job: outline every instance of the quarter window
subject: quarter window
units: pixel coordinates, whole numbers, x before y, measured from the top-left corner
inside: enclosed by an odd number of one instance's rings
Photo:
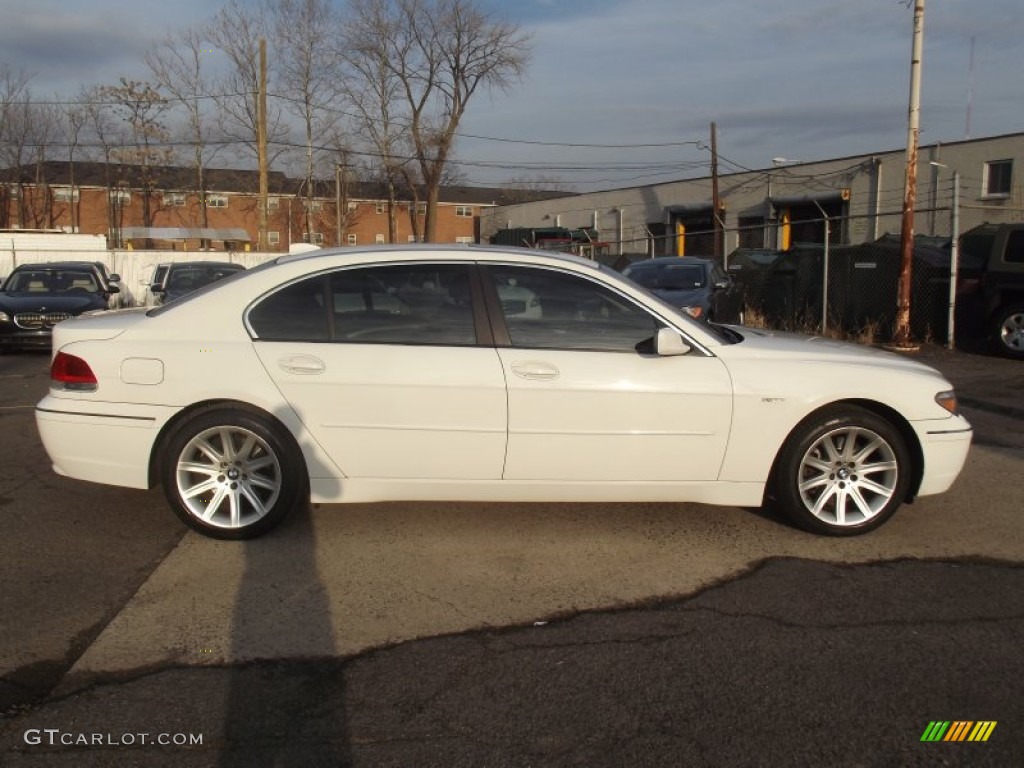
[[[620,294],[587,279],[552,270],[514,266],[489,266],[488,270],[501,305],[510,339],[513,347],[609,351],[639,351],[649,345],[659,326],[654,317]]]
[[[249,324],[260,339],[268,341],[329,341],[330,337],[324,298],[326,287],[326,277],[317,276],[284,287],[263,300],[250,311]]]

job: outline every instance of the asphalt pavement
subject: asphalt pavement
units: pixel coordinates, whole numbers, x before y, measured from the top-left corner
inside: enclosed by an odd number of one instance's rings
[[[978,435],[968,471],[985,475],[960,484],[957,515],[930,501],[934,524],[913,507],[861,543],[835,542],[791,534],[778,522],[739,512],[705,531],[698,528],[703,512],[682,514],[690,539],[671,527],[671,515],[645,515],[647,550],[666,545],[684,573],[702,558],[726,560],[753,535],[789,556],[763,558],[700,587],[666,596],[643,578],[642,547],[632,548],[597,572],[604,578],[638,581],[634,593],[609,583],[606,594],[652,594],[596,610],[590,596],[569,592],[530,619],[384,642],[339,654],[338,627],[318,618],[332,607],[313,572],[325,559],[295,558],[285,543],[309,536],[312,514],[292,522],[281,541],[251,545],[242,580],[273,568],[293,571],[273,592],[225,603],[234,623],[259,624],[272,609],[278,631],[306,632],[302,655],[240,662],[127,664],[125,673],[101,672],[78,678],[63,673],[98,651],[136,653],[111,626],[131,615],[148,615],[180,642],[178,623],[191,600],[195,624],[188,653],[205,654],[218,603],[199,622],[201,600],[224,587],[216,564],[185,558],[186,570],[161,572],[157,566],[182,535],[170,521],[144,545],[129,545],[132,510],[84,484],[77,516],[112,512],[131,566],[107,602],[131,609],[98,613],[82,638],[45,678],[55,688],[39,700],[11,708],[0,725],[0,764],[15,766],[550,766],[804,766],[1024,766],[1024,652],[1024,526],[1017,526],[1020,460],[1024,457],[1024,363],[926,346],[916,357],[938,368],[954,383]],[[495,580],[486,600],[525,604],[560,585],[533,583],[538,567],[498,556],[490,562],[515,571],[510,581]],[[995,722],[986,742],[924,742],[921,737],[933,721]],[[350,610],[373,615],[380,626],[400,624],[408,604],[379,600]],[[412,525],[386,510],[348,517],[347,527]],[[550,533],[508,510],[515,523],[491,541]],[[488,573],[465,571],[449,580],[470,592],[488,582]],[[919,548],[885,547],[890,538],[915,529],[921,531]],[[597,508],[604,529],[622,535],[613,518],[626,506]],[[92,569],[122,554],[82,550]],[[562,534],[595,535],[591,528],[561,518]],[[40,586],[41,600],[58,600],[68,585]],[[4,630],[28,643],[49,641],[9,624]],[[160,600],[176,591],[194,594],[170,610]],[[13,497],[34,486],[8,480],[1,495]],[[399,582],[396,589],[429,592],[430,583]],[[359,583],[345,561],[333,564],[351,585]],[[944,541],[961,537],[956,558],[945,555]],[[14,530],[28,542],[34,531],[28,520]],[[354,555],[336,538],[330,542],[336,556]],[[415,546],[398,554],[430,562]],[[231,559],[228,550],[217,548],[208,559]],[[61,547],[71,571],[75,547]],[[181,561],[191,533],[172,553]],[[5,498],[0,509],[29,509]],[[153,518],[143,514],[137,528],[153,526]],[[424,546],[424,526],[410,539]],[[133,497],[158,508],[159,498]],[[462,593],[449,598],[465,609]],[[453,610],[438,602],[435,614]]]

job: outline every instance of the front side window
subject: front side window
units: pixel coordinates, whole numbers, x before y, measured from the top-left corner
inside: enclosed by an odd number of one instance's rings
[[[351,343],[466,346],[477,344],[470,290],[469,267],[464,265],[415,263],[345,269],[325,275],[314,276],[285,287],[262,300],[249,312],[249,324],[259,339],[271,341],[329,341]]]
[[[582,277],[548,269],[517,266],[495,265],[487,268],[500,302],[511,342],[514,347],[552,349],[614,351],[634,352],[651,341],[659,326],[654,317],[627,298],[604,286]]]

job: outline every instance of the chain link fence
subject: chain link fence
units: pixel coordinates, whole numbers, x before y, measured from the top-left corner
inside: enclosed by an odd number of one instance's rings
[[[845,217],[800,221],[799,236],[788,248],[749,247],[751,242],[781,241],[780,227],[730,228],[686,233],[681,243],[677,235],[646,235],[608,244],[600,259],[619,270],[635,260],[668,255],[693,256],[718,260],[744,293],[746,324],[780,330],[822,334],[869,343],[891,341],[894,329],[902,258],[900,234],[884,234],[871,241],[855,244],[840,244],[851,222]],[[915,236],[911,285],[911,331],[915,341],[949,344],[950,284],[953,239],[951,235]],[[950,209],[935,209],[939,220],[949,220]]]

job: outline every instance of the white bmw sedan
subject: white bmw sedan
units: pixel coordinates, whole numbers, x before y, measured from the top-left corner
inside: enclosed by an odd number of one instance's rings
[[[63,321],[54,330],[50,393],[36,406],[37,425],[56,472],[73,478],[142,489],[161,483],[172,509],[191,527],[212,537],[238,539],[263,534],[302,503],[395,500],[537,501],[671,501],[750,506],[773,504],[806,530],[833,535],[861,534],[883,524],[904,500],[947,490],[963,466],[972,434],[949,384],[936,370],[891,354],[815,338],[699,324],[621,275],[585,260],[524,250],[425,246],[334,250],[284,256],[153,310],[115,312]]]

